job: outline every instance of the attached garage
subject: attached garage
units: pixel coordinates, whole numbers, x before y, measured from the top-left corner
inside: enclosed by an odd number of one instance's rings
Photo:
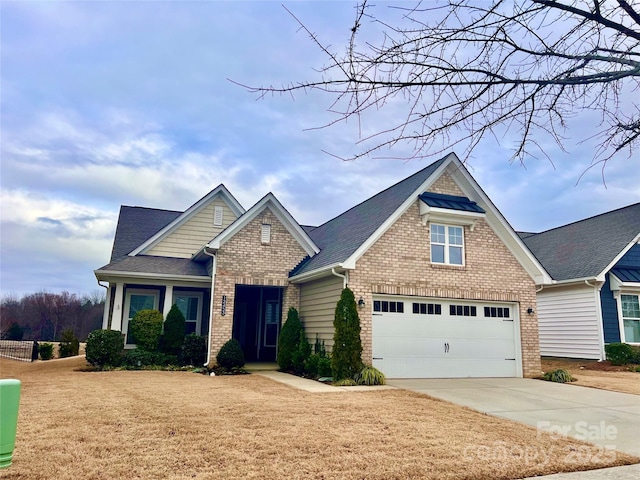
[[[373,299],[372,335],[373,365],[390,378],[442,378],[465,377],[522,377],[522,370],[519,330],[518,305],[514,303],[497,303],[438,298],[380,296]]]

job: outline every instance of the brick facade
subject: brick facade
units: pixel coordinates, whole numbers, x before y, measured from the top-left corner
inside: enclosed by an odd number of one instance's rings
[[[525,270],[484,220],[478,221],[473,229],[464,227],[465,265],[461,267],[454,266],[432,265],[430,261],[429,226],[422,225],[417,200],[366,253],[356,262],[356,269],[349,273],[349,285],[357,298],[362,297],[368,306],[372,305],[372,294],[381,293],[493,301],[518,302],[519,310],[523,373],[525,377],[539,376],[541,370],[537,318],[536,314],[526,314],[527,309],[536,305],[535,284]],[[370,307],[360,312],[363,348],[363,360],[369,364],[372,360],[372,321]],[[428,190],[435,193],[464,195],[446,173]]]
[[[284,286],[282,311],[285,316],[290,306],[299,308],[299,286],[288,283],[288,274],[307,254],[285,227],[269,209],[269,207],[262,212],[222,246],[216,255],[216,265],[215,290],[212,301],[212,328],[210,334],[211,354],[212,364],[221,346],[232,337],[235,290],[236,285]],[[261,240],[262,224],[271,224],[271,240],[269,244],[263,244]],[[226,295],[226,304],[225,315],[222,315],[222,297]]]

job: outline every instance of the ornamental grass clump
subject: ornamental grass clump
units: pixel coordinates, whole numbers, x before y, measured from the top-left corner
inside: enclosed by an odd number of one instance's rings
[[[567,370],[563,369],[556,369],[558,370],[551,371],[544,374],[542,378],[545,380],[554,382],[559,383],[564,383],[577,381],[577,379],[570,374]]]
[[[369,386],[378,385],[383,385],[386,383],[386,379],[384,375],[381,371],[376,368],[372,366],[364,366],[361,371],[357,373],[354,377],[354,381],[359,385],[365,385]]]

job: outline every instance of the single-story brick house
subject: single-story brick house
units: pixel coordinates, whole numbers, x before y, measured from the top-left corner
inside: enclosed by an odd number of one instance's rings
[[[540,347],[542,356],[551,356],[605,360],[604,344],[622,342],[640,345],[640,203],[632,205],[540,233],[519,233],[525,243],[546,269],[554,280],[553,285],[542,285],[538,287],[537,302],[540,336]]]
[[[208,337],[208,364],[213,363],[220,347],[232,337],[239,341],[248,361],[274,361],[280,326],[290,306],[297,307],[311,343],[318,337],[332,348],[334,309],[342,289],[348,285],[358,299],[364,361],[378,367],[389,377],[532,377],[540,374],[540,356],[536,308],[536,285],[551,284],[551,278],[453,152],[318,227],[300,226],[271,192],[246,211],[222,184],[183,212],[122,206],[110,263],[95,271],[98,280],[109,284],[102,327],[122,331],[129,346],[128,323],[138,309],[155,308],[166,313],[175,302],[187,318],[187,330]]]

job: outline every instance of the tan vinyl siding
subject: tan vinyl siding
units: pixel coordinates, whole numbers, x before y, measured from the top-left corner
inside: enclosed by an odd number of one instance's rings
[[[541,355],[548,356],[590,359],[600,359],[600,324],[598,310],[597,291],[592,287],[584,286],[569,288],[557,288],[545,289],[538,293],[537,302],[539,325],[540,347]]]
[[[324,340],[327,349],[331,350],[333,343],[333,323],[336,305],[339,299],[343,286],[343,280],[337,276],[332,276],[301,285],[300,308],[300,315],[307,337],[312,345],[315,341],[316,333],[321,341]]]
[[[145,253],[149,255],[183,258],[189,258],[205,244],[210,241],[237,218],[231,209],[219,198],[213,201],[176,229]],[[223,206],[223,221],[221,227],[214,227],[214,212],[215,206]]]

